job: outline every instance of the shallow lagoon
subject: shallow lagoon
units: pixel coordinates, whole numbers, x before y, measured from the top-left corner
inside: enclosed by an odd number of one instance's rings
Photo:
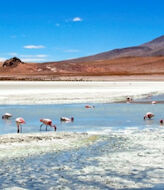
[[[105,132],[113,130],[123,130],[129,128],[136,128],[141,129],[149,127],[159,127],[159,120],[164,118],[164,111],[163,113],[164,104],[160,103],[155,105],[150,104],[152,100],[164,100],[163,94],[162,96],[153,97],[148,99],[144,99],[135,101],[135,103],[117,103],[101,104],[103,103],[95,104],[95,109],[86,109],[84,104],[65,104],[43,105],[0,105],[0,115],[3,115],[6,111],[14,115],[10,120],[0,120],[0,134],[15,133],[16,129],[15,118],[19,117],[23,117],[27,123],[23,127],[23,133],[39,132],[40,123],[40,118],[50,118],[57,126],[57,131],[82,132]],[[144,122],[143,117],[146,112],[152,112],[155,114],[155,118],[153,120],[145,121]],[[63,116],[68,117],[74,117],[74,123],[61,123],[59,118]],[[53,130],[49,128],[48,130]],[[43,126],[43,130],[45,129]]]
[[[0,113],[9,112],[15,116],[10,121],[0,120],[0,130],[1,134],[16,132],[15,118],[19,116],[24,117],[26,123],[23,127],[23,133],[38,132],[40,124],[39,119],[43,117],[52,119],[58,127],[58,131],[88,132],[102,134],[103,140],[97,142],[92,145],[66,151],[52,152],[35,156],[29,156],[25,158],[11,159],[10,161],[4,160],[0,162],[1,166],[0,171],[0,188],[5,189],[17,189],[21,188],[26,189],[98,189],[164,189],[164,168],[163,164],[164,160],[164,150],[163,146],[164,132],[164,127],[159,125],[159,120],[164,118],[163,108],[164,104],[160,103],[155,105],[150,104],[152,100],[163,101],[163,96],[150,97],[129,104],[125,103],[95,104],[95,109],[85,109],[85,104],[66,104],[44,105],[0,105]],[[59,119],[62,115],[69,117],[74,116],[75,120],[73,123],[61,123]],[[149,111],[153,112],[156,117],[152,120],[143,121],[143,115]]]

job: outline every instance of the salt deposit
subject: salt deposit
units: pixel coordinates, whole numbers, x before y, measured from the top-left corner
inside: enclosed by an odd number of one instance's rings
[[[12,153],[9,160],[7,161],[1,157],[0,179],[1,189],[9,188],[38,189],[75,189],[79,190],[84,189],[95,190],[106,189],[143,189],[147,188],[152,189],[164,189],[164,148],[163,144],[164,136],[164,129],[162,127],[157,129],[133,130],[127,130],[115,132],[110,132],[98,137],[97,135],[89,136],[86,134],[57,134],[48,136],[44,135],[40,136],[31,134],[16,138],[12,139],[10,135],[2,138],[3,142],[4,150],[8,149],[11,152],[13,146],[8,147],[15,144],[19,150],[16,154],[20,156],[15,161],[15,157]],[[41,150],[40,148],[44,143],[39,143],[38,137],[47,142],[50,146],[47,154],[38,154]],[[33,148],[37,145],[38,150],[37,154],[33,154]],[[28,154],[24,154],[25,147],[28,142]],[[22,143],[24,148],[20,149]],[[26,142],[22,142],[23,137]],[[79,140],[81,143],[76,144]],[[54,145],[49,142],[52,141]]]
[[[124,100],[127,96],[131,96],[134,98],[142,97],[148,94],[153,94],[164,93],[164,82],[77,82],[35,82],[25,82],[17,81],[19,82],[12,81],[4,82],[0,82],[0,104],[35,104],[68,103],[78,103],[95,102],[104,103],[108,102]]]
[[[74,148],[77,148],[86,145],[88,145],[98,139],[98,136],[88,135],[90,134],[84,133],[66,133],[62,132],[58,133],[52,132],[48,132],[46,133],[40,133],[20,134],[11,134],[1,135],[0,138],[0,160],[9,159],[20,157],[24,157],[44,153],[55,151],[59,151],[66,150]]]

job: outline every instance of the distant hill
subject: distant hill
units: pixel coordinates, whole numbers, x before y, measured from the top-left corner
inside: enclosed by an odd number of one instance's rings
[[[56,62],[36,63],[32,63],[16,64],[13,68],[13,64],[9,64],[9,66],[3,67],[3,63],[0,63],[0,80],[63,80],[98,80],[103,77],[105,77],[105,80],[113,80],[113,77],[117,77],[118,81],[124,77],[128,80],[131,80],[133,77],[133,80],[164,80],[164,35],[147,43],[137,46],[124,48],[120,49],[116,49],[91,56],[83,57],[76,59],[62,61]],[[93,78],[87,78],[91,76]]]
[[[108,60],[116,58],[125,57],[131,57],[133,56],[138,57],[155,56],[164,56],[164,36],[161,36],[147,43],[141,44],[143,45],[128,47],[126,48],[116,49],[93,55],[85,57],[80,57],[82,58],[73,59],[65,62],[85,62],[99,60]]]

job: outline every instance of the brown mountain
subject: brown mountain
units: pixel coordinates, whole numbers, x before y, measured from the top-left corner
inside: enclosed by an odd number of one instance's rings
[[[118,80],[123,79],[135,79],[144,80],[142,79],[151,80],[164,80],[164,35],[147,43],[137,46],[113,50],[98,54],[86,57],[64,61],[57,62],[37,63],[31,63],[17,64],[15,67],[11,66],[5,68],[1,66],[0,71],[0,79],[11,79],[34,80],[92,80],[96,80],[103,79],[108,80],[112,80],[117,77]]]
[[[155,56],[164,56],[164,35],[163,35],[147,43],[142,44],[142,45],[130,47],[118,49],[116,49],[93,55],[70,60],[68,61],[75,62],[85,62],[99,60],[106,60],[123,57],[131,57],[133,56],[138,57]]]

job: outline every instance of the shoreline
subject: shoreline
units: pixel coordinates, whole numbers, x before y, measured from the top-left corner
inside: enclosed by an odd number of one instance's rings
[[[90,82],[92,81],[99,82],[97,81],[105,82],[105,81],[109,82],[130,81],[163,81],[164,83],[164,75],[162,74],[151,74],[153,75],[147,74],[134,74],[130,75],[118,74],[112,74],[110,75],[77,75],[79,76],[73,75],[61,75],[57,76],[45,75],[31,75],[33,76],[26,75],[22,76],[21,74],[20,76],[14,75],[6,76],[4,75],[0,76],[0,81],[28,81],[26,82],[31,81],[35,82],[40,81],[49,81],[57,82],[62,81],[66,82],[71,81],[81,81],[85,82],[86,81]]]
[[[45,132],[41,133],[28,133],[16,134],[18,133],[0,135],[0,161],[13,159],[18,158],[24,158],[54,152],[59,152],[68,150],[72,149],[76,149],[90,145],[99,140],[100,140],[100,136],[86,133],[64,132]]]

